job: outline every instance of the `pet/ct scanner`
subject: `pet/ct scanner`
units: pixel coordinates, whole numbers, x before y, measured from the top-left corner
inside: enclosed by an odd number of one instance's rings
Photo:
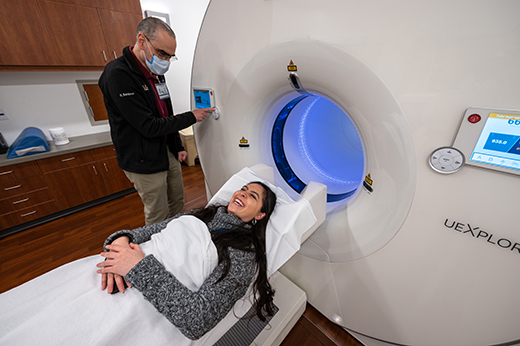
[[[232,175],[243,167],[263,163],[275,167],[275,182],[295,198],[311,180],[327,185],[327,219],[280,271],[306,292],[309,302],[331,320],[353,332],[367,345],[520,345],[520,274],[520,229],[516,218],[520,193],[520,125],[520,62],[520,4],[516,1],[369,1],[325,0],[317,2],[288,0],[211,0],[203,22],[194,59],[192,84],[195,89],[211,88],[218,115],[194,126],[195,139],[210,196]]]

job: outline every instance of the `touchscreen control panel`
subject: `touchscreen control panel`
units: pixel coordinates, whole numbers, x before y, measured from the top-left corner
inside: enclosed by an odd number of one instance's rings
[[[194,91],[194,96],[195,104],[196,108],[211,108],[215,106],[214,91],[211,89],[194,88],[193,93]]]
[[[455,140],[453,146],[461,151],[466,156],[466,165],[472,165],[514,174],[520,175],[520,111],[516,110],[495,109],[489,108],[468,108],[465,113]]]
[[[219,119],[220,113],[215,103],[215,93],[213,89],[209,88],[193,88],[193,92],[195,107],[200,109],[207,108],[215,108],[215,111],[211,112],[214,119]]]

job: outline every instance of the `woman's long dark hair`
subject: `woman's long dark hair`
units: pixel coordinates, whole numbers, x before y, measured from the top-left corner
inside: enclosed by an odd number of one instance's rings
[[[224,262],[224,271],[219,281],[223,279],[229,272],[230,268],[230,259],[228,249],[230,247],[244,251],[255,252],[256,256],[257,272],[257,276],[253,287],[256,310],[256,314],[261,321],[265,321],[264,310],[267,316],[274,316],[274,307],[273,300],[274,292],[268,280],[267,275],[266,238],[266,234],[267,224],[276,204],[276,196],[268,186],[261,182],[254,181],[248,184],[257,184],[263,187],[265,192],[262,197],[262,205],[261,212],[267,214],[263,218],[255,223],[249,222],[251,228],[247,229],[244,228],[212,233],[212,239],[217,249],[219,260],[219,264]],[[212,205],[194,212],[192,215],[207,223],[212,220],[217,211],[220,206]]]

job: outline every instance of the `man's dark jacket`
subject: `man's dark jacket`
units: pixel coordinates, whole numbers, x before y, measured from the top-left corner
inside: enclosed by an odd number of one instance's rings
[[[179,151],[184,151],[178,131],[190,126],[196,122],[194,114],[190,112],[174,115],[170,98],[166,99],[169,117],[162,118],[157,105],[153,87],[142,72],[130,49],[126,47],[123,51],[123,55],[107,64],[104,71],[99,80],[99,86],[104,96],[104,102],[108,113],[111,135],[116,152],[119,166],[126,171],[143,174],[149,174],[168,170],[168,159],[167,152],[168,148],[177,157]],[[165,76],[159,76],[162,80]]]

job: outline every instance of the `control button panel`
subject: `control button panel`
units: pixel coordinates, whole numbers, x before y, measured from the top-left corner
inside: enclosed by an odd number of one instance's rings
[[[452,146],[462,153],[467,161],[464,164],[498,171],[513,174],[520,176],[520,110],[476,107],[469,107],[465,112],[458,131]]]
[[[432,152],[429,158],[429,163],[432,169],[440,173],[447,174],[454,173],[461,169],[465,162],[465,159],[463,153],[457,149],[452,147],[442,147],[437,149]]]

